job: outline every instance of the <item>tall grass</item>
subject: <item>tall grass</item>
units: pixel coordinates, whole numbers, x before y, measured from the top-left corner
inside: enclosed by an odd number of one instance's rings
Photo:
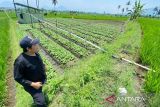
[[[158,50],[160,49],[160,26],[159,28],[160,24],[160,20],[152,19],[140,19],[139,21],[141,25],[142,30],[144,35],[142,40],[142,44],[141,57],[144,63],[150,64],[153,68],[157,68],[159,66],[160,62],[160,54],[158,54]]]
[[[0,42],[0,106],[3,106],[4,104],[5,99],[6,95],[6,79],[7,63],[7,57],[9,53],[9,44],[10,46],[9,41],[10,43],[9,38],[9,20],[5,18],[1,18],[0,21],[0,37],[1,35]]]
[[[155,71],[149,71],[146,77],[145,88],[146,91],[153,94],[153,93],[155,94],[156,92],[155,99],[156,99],[160,98],[158,95],[160,92],[160,66],[159,68],[160,62],[160,52],[159,54],[160,46],[160,20],[157,19],[141,18],[139,21],[141,25],[143,35],[141,47],[141,54],[140,52],[142,62],[151,66]],[[151,105],[155,104],[159,104],[155,102],[157,101],[155,100],[151,102],[150,101]]]

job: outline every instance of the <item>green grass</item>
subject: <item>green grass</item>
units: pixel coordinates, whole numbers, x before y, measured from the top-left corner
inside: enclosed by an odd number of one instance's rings
[[[139,19],[139,23],[140,22],[143,33],[143,35],[141,47],[141,54],[140,52],[142,62],[146,64],[152,66],[150,67],[156,71],[149,71],[146,77],[145,88],[146,91],[151,94],[158,94],[154,96],[156,97],[152,99],[151,98],[150,102],[152,106],[158,106],[159,103],[155,100],[158,99],[160,99],[159,92],[160,94],[160,77],[159,79],[160,71],[159,65],[160,63],[160,52],[159,54],[160,46],[160,20],[156,19],[143,18]]]
[[[16,19],[16,15],[15,12],[11,11],[6,11],[7,13],[11,18],[15,20]],[[6,15],[4,11],[1,11],[0,14],[0,18],[6,17]]]
[[[97,14],[82,13],[80,13],[72,15],[71,16],[69,12],[58,12],[56,16],[54,16],[56,15],[52,13],[48,13],[48,15],[44,17],[47,18],[56,18],[54,17],[63,18],[69,18],[82,19],[97,20],[108,20],[121,21],[125,21],[129,18],[125,16],[117,16],[111,15]],[[15,20],[16,18],[17,20],[16,15],[14,11],[7,11],[7,12],[11,18]],[[0,12],[0,17],[6,16],[4,12]]]
[[[9,55],[10,42],[9,31],[9,20],[6,18],[1,18],[0,21],[0,33],[1,37],[0,42],[0,73],[1,71],[0,80],[0,100],[1,98],[0,102],[0,106],[3,106],[5,99],[7,91],[6,86],[6,81],[7,65],[7,59]]]
[[[80,13],[72,15],[69,14],[69,12],[58,12],[56,16],[54,16],[56,15],[52,13],[48,13],[48,15],[44,17],[48,18],[52,18],[56,17],[63,18],[69,18],[82,19],[97,20],[109,20],[120,21],[124,21],[128,19],[128,17],[122,16],[114,16],[110,15],[98,14],[94,14]]]
[[[144,36],[143,35],[142,42],[141,57],[143,62],[152,66],[152,68],[157,68],[159,66],[160,62],[160,54],[157,54],[157,53],[160,48],[160,26],[159,28],[160,24],[160,20],[152,19],[140,19],[139,21],[141,25]]]

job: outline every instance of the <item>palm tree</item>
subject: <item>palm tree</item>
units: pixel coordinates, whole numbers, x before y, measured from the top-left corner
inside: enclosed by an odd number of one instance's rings
[[[127,5],[126,10],[127,13],[129,9],[129,7],[131,4],[131,2],[129,1],[125,4]]]
[[[118,5],[118,12],[121,7],[121,5]]]
[[[57,5],[58,1],[56,0],[52,0],[52,4],[54,4],[54,12],[55,10],[55,6]]]
[[[121,5],[118,5],[118,9],[122,8],[121,7]]]
[[[122,8],[122,16],[123,14],[125,10],[126,9]]]
[[[52,2],[54,5],[55,7],[58,2],[57,0],[52,0]]]

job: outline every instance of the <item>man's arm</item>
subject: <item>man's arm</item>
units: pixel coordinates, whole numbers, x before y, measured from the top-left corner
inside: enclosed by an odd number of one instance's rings
[[[24,75],[23,77],[24,73],[23,74],[24,69],[24,65],[23,67],[22,63],[15,61],[14,66],[14,78],[17,82],[23,86],[31,86],[31,84],[32,82],[28,80],[24,79]]]

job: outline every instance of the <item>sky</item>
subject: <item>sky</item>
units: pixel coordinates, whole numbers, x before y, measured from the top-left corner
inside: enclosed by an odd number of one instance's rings
[[[122,11],[117,9],[118,5],[120,5],[123,7],[121,8],[126,8],[126,2],[129,1],[129,0],[58,0],[58,4],[56,5],[56,9],[59,10],[71,10],[78,11],[93,12],[104,13],[105,10],[105,13],[117,13]],[[160,8],[160,0],[141,0],[144,5],[145,3],[145,7],[143,8],[154,8],[155,6],[159,6]],[[53,6],[51,0],[39,0],[40,2],[40,8],[51,9],[53,9]],[[13,7],[12,0],[0,0],[0,7]],[[36,6],[36,0],[29,0],[29,4],[32,6]],[[26,4],[26,0],[15,0],[15,2],[23,3]],[[132,8],[132,6],[134,3],[135,0],[130,0],[132,4],[129,8]]]

